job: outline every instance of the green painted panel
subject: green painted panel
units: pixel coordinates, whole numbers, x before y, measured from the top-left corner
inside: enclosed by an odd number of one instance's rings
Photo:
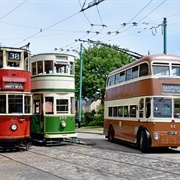
[[[75,131],[75,116],[67,116],[63,115],[65,116],[45,116],[44,119],[44,132],[47,133],[74,133]],[[63,120],[66,124],[65,128],[64,126],[63,128],[62,125]]]
[[[40,123],[41,115],[32,115],[31,118],[31,123],[30,124],[31,128],[31,132],[40,132],[41,130],[41,124]]]
[[[75,92],[75,89],[65,89],[51,88],[46,88],[40,89],[42,88],[38,89],[33,89],[32,92]]]

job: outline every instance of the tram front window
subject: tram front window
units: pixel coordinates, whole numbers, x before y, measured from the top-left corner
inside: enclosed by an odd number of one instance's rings
[[[171,118],[172,116],[172,99],[164,98],[153,98],[153,113],[154,117],[165,118]]]
[[[8,113],[22,113],[23,111],[23,96],[21,95],[8,95]]]

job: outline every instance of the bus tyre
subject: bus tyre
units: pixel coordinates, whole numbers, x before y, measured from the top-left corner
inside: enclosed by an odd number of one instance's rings
[[[142,130],[140,133],[139,146],[139,147],[141,151],[141,152],[146,153],[147,151],[147,140],[146,136],[145,131]]]
[[[109,127],[108,136],[108,141],[113,142],[114,140],[114,130],[112,126]]]

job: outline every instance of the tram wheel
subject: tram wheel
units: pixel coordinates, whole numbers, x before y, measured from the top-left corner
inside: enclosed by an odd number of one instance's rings
[[[114,140],[114,130],[112,126],[109,127],[108,136],[108,141],[113,142]]]
[[[139,139],[140,137],[139,142],[139,149],[140,147],[141,152],[146,153],[148,149],[147,146],[147,138],[145,133],[146,132],[142,130],[140,133],[140,135]]]

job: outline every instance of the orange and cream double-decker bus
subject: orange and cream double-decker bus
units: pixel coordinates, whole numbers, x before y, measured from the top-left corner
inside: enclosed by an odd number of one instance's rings
[[[151,148],[158,147],[176,147],[180,146],[180,56],[164,54],[157,55],[151,55],[143,57],[110,73],[107,79],[107,84],[105,98],[104,123],[104,133],[106,137],[111,142],[115,139],[121,140],[136,144],[142,152],[148,152]]]

